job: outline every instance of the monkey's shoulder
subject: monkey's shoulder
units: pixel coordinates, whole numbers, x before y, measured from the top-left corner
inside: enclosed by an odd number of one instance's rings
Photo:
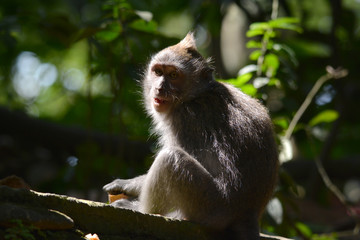
[[[232,85],[220,82],[215,81],[210,83],[206,89],[194,99],[194,103],[210,107],[211,109],[215,109],[218,107],[225,110],[225,109],[239,111],[243,112],[243,114],[249,114],[256,115],[260,114],[263,115],[267,115],[268,113],[267,109],[256,99],[244,93],[240,90]]]

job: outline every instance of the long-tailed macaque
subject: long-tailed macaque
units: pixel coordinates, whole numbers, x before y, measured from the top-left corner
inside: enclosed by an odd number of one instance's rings
[[[115,201],[113,205],[136,210],[145,213],[152,213],[184,219],[200,223],[220,232],[227,233],[237,239],[259,239],[259,230],[258,221],[268,201],[272,195],[277,176],[278,161],[277,146],[273,135],[272,124],[266,109],[256,100],[248,96],[232,86],[215,81],[212,68],[197,50],[193,34],[189,33],[180,43],[162,50],[152,57],[143,78],[142,84],[144,105],[153,122],[153,132],[159,136],[160,149],[147,174],[128,180],[117,179],[103,187],[109,194],[124,193],[133,198]]]

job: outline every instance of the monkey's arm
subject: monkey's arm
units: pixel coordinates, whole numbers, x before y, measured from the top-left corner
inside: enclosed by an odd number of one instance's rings
[[[103,188],[105,191],[111,194],[115,194],[124,193],[127,195],[134,197],[138,197],[141,191],[146,175],[142,175],[131,179],[126,179],[128,180],[121,179],[117,179],[106,185]]]
[[[202,221],[201,218],[208,214],[209,211],[213,211],[214,206],[208,198],[218,199],[220,195],[214,179],[208,171],[197,161],[181,148],[174,147],[162,150],[156,158],[147,175],[140,197],[140,211],[147,213],[157,213],[165,215],[174,210],[179,209],[181,213],[180,218]]]

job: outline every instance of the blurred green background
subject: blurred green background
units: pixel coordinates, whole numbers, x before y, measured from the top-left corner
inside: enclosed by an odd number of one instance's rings
[[[0,4],[0,178],[15,174],[25,179],[34,190],[57,193],[106,202],[106,196],[100,187],[117,177],[130,178],[146,172],[156,151],[156,138],[149,135],[150,119],[144,114],[138,82],[151,55],[183,38],[188,31],[196,31],[198,49],[204,56],[213,58],[217,78],[234,83],[245,92],[258,98],[268,107],[273,120],[283,161],[275,197],[262,222],[263,231],[301,239],[358,239],[353,230],[359,228],[360,196],[360,0],[280,0],[275,2],[262,0],[195,0],[151,0],[138,1],[134,0],[51,0],[2,0]],[[281,139],[294,115],[319,77],[325,74],[327,65],[348,69],[348,75],[344,78],[329,81],[320,90],[298,123],[291,140],[281,145]],[[331,179],[346,199],[345,205],[324,185],[314,161],[315,157],[320,159]],[[278,27],[276,34],[270,31],[270,41],[265,44],[262,36],[266,35],[260,25],[253,25],[253,32],[248,31],[251,23],[266,23],[279,17],[289,17],[299,20],[281,25],[262,25]],[[262,66],[261,70],[254,72],[255,66]],[[263,64],[258,61],[265,56]]]

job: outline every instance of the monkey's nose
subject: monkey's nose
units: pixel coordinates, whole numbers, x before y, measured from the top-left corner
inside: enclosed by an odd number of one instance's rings
[[[158,88],[156,88],[156,93],[157,95],[161,95],[165,93],[165,92],[164,88],[160,87]]]

